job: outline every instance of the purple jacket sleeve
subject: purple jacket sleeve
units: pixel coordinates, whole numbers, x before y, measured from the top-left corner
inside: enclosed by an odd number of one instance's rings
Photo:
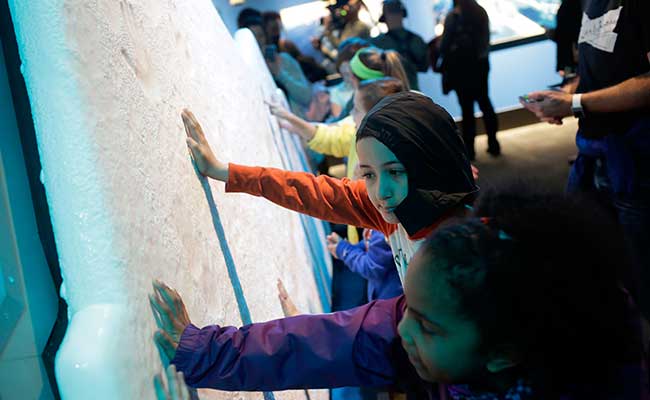
[[[241,328],[210,326],[200,329],[190,324],[183,333],[173,362],[184,375],[189,386],[200,388],[211,388],[230,391],[270,391],[306,388],[328,388],[346,386],[386,387],[394,383],[396,372],[391,360],[398,343],[397,325],[403,314],[405,302],[403,296],[388,300],[378,300],[354,309],[335,313],[315,315],[304,315],[248,325]]]

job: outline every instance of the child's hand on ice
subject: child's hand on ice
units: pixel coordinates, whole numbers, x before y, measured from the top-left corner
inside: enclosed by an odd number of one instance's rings
[[[280,301],[283,312],[286,317],[290,317],[295,316],[300,314],[300,312],[295,305],[289,296],[282,282],[279,278],[277,282],[278,293],[278,297]]]
[[[337,233],[333,232],[331,234],[327,236],[327,246],[328,250],[336,260],[338,258],[336,254],[336,249],[338,245],[341,240],[341,238]]]
[[[291,118],[291,117],[295,115],[290,111],[285,108],[281,105],[276,103],[268,102],[264,102],[267,104],[272,115],[284,120]]]
[[[190,149],[193,158],[200,173],[204,175],[220,181],[227,182],[228,178],[228,166],[217,159],[212,151],[200,125],[196,118],[188,109],[182,111],[182,117],[187,136],[186,142]]]
[[[181,336],[185,329],[191,322],[184,304],[180,296],[177,291],[169,287],[159,280],[153,280],[154,295],[149,295],[150,304],[159,330],[154,335],[154,340],[159,352],[164,366],[168,366],[175,355]]]
[[[315,125],[299,117],[277,103],[265,102],[269,107],[271,113],[279,119],[279,123],[282,128],[299,135],[306,140],[311,140],[314,136],[317,129]]]
[[[167,385],[164,385],[161,372],[154,376],[154,386],[157,400],[190,400],[190,393],[184,379],[183,372],[177,372],[175,366],[171,363],[165,370],[166,379]]]

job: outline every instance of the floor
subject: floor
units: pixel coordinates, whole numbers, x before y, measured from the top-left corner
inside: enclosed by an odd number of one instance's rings
[[[515,179],[533,180],[547,190],[561,192],[565,188],[570,166],[568,161],[571,156],[576,154],[575,135],[577,128],[577,120],[567,118],[561,126],[540,123],[498,132],[498,136],[503,154],[499,157],[493,157],[485,151],[487,147],[487,138],[484,134],[477,137],[475,145],[477,158],[475,164],[480,170],[478,184],[484,189]]]

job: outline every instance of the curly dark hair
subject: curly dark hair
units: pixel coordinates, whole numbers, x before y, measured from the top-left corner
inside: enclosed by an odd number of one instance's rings
[[[625,251],[621,232],[599,208],[585,199],[533,192],[527,187],[520,184],[512,187],[488,192],[482,195],[475,210],[476,218],[440,230],[429,239],[423,247],[438,275],[444,278],[458,300],[458,312],[478,325],[482,338],[482,349],[487,352],[502,349],[514,351],[520,358],[519,372],[528,378],[545,399],[556,398],[561,393],[572,393],[575,398],[586,399],[607,398],[608,389],[620,389],[613,380],[617,369],[622,364],[639,361],[642,353],[638,333],[638,315],[620,282],[621,269],[625,264]]]

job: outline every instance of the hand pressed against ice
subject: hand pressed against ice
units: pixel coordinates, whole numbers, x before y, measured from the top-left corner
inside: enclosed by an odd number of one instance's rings
[[[328,250],[335,259],[339,259],[338,258],[336,254],[336,249],[338,245],[341,240],[341,238],[337,233],[333,232],[331,234],[327,235],[326,239],[327,241],[327,246]]]
[[[166,380],[167,384],[163,383],[162,375],[160,372],[154,376],[154,386],[157,400],[190,400],[191,397],[182,372],[177,372],[175,366],[172,364],[165,369]]]
[[[183,301],[177,291],[169,287],[162,282],[155,280],[153,284],[154,293],[149,295],[150,304],[159,330],[154,335],[154,339],[164,365],[167,366],[174,357],[182,334],[186,328],[191,322]]]
[[[186,141],[199,172],[205,176],[224,182],[228,181],[228,165],[218,160],[210,147],[208,142],[198,121],[191,111],[187,110],[183,110],[182,117],[187,136]]]
[[[301,314],[294,302],[293,302],[284,286],[282,281],[279,278],[277,282],[278,295],[281,305],[285,317],[290,317],[295,316]]]
[[[279,118],[283,119],[287,119],[292,115],[291,111],[287,110],[286,108],[279,104],[272,102],[265,101],[265,103],[269,108],[271,114]]]
[[[281,127],[293,133],[297,134],[306,140],[310,140],[315,136],[317,129],[316,125],[309,122],[299,117],[279,104],[266,102],[269,107],[271,113],[279,119]]]

